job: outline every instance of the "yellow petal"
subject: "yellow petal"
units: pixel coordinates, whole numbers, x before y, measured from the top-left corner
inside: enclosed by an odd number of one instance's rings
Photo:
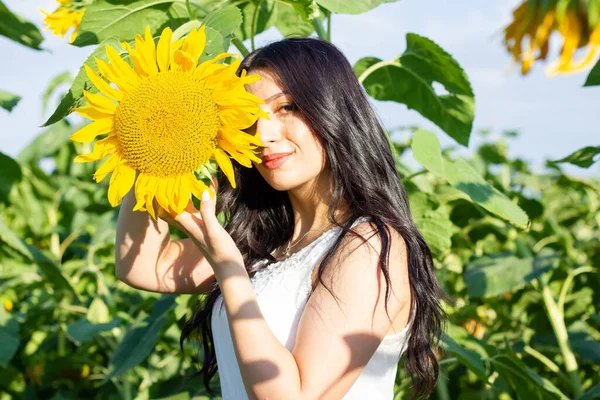
[[[213,73],[217,70],[221,70],[226,68],[227,66],[223,64],[214,64],[218,61],[225,58],[236,56],[232,53],[221,53],[214,58],[210,60],[205,61],[198,66],[194,72],[194,77],[197,79],[205,79],[209,75]]]
[[[113,118],[113,114],[104,113],[92,106],[82,106],[84,107],[74,108],[72,111],[77,113],[83,117],[88,119],[95,120],[103,119],[107,118],[109,119]]]
[[[94,144],[94,148],[92,153],[85,154],[79,155],[74,158],[74,162],[86,162],[97,161],[115,152],[117,148],[118,142],[117,136],[112,136],[98,141]]]
[[[126,164],[121,164],[116,168],[112,174],[109,185],[108,194],[109,202],[113,208],[120,204],[123,198],[131,189],[134,183],[136,172],[135,170]]]
[[[116,49],[111,46],[106,46],[106,53],[110,63],[116,74],[126,80],[131,81],[137,81],[137,76],[134,71],[128,63],[123,60],[119,54]]]
[[[93,176],[94,180],[99,183],[103,181],[106,177],[109,174],[121,163],[121,159],[119,155],[114,154],[104,162],[98,169]]]
[[[123,98],[123,94],[119,91],[113,88],[92,69],[86,64],[84,64],[85,69],[88,77],[99,91],[108,97],[114,100],[119,101]]]
[[[196,179],[193,175],[189,178],[189,182],[191,187],[191,192],[197,199],[201,199],[203,191],[207,189],[209,189],[214,195],[214,192],[207,187],[202,181]]]
[[[134,69],[138,76],[145,77],[149,76],[147,69],[143,60],[137,49],[133,49],[126,41],[122,43],[123,48],[127,51],[132,62],[134,67]],[[136,40],[136,47],[140,47],[139,46],[138,42],[142,40],[138,34]]]
[[[144,34],[146,38],[141,42],[142,44],[139,49],[139,53],[143,61],[145,67],[149,75],[154,75],[158,73],[158,68],[156,64],[156,47],[149,26],[146,26]]]
[[[174,200],[176,204],[177,210],[177,215],[183,212],[189,202],[190,198],[191,190],[191,184],[186,176],[178,176],[174,193]]]
[[[111,119],[102,119],[93,122],[87,125],[70,136],[70,139],[76,142],[87,143],[91,142],[99,135],[107,133],[112,130],[113,124]]]
[[[106,114],[114,114],[117,106],[116,104],[107,98],[99,94],[95,94],[84,90],[83,92],[84,96],[91,106],[95,107],[99,111]]]
[[[213,155],[217,163],[228,179],[232,187],[236,189],[236,185],[233,166],[229,158],[225,152],[217,148],[213,151]]]
[[[171,29],[167,27],[163,31],[158,42],[157,47],[157,61],[160,71],[166,71],[169,69],[170,57],[171,51],[170,50],[172,37],[172,33]]]
[[[133,78],[125,76],[120,76],[113,66],[102,60],[96,58],[95,60],[99,71],[105,78],[115,84],[121,91],[126,92],[130,92],[134,87],[138,79],[136,75],[131,70]]]
[[[203,25],[197,30],[195,29],[191,31],[185,39],[182,46],[182,50],[189,55],[194,62],[194,67],[201,55],[204,50],[206,43],[205,25]]]
[[[189,71],[193,70],[194,66],[194,60],[186,53],[180,50],[176,50],[174,54],[174,62],[179,66],[181,70],[186,72]]]

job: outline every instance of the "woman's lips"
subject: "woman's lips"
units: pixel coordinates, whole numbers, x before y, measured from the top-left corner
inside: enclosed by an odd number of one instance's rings
[[[266,168],[271,169],[279,168],[281,166],[293,155],[293,151],[289,153],[285,153],[277,154],[270,155],[263,157],[263,163],[262,163]]]

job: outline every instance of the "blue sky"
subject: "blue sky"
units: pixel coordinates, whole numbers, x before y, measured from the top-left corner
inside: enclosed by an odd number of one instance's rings
[[[344,53],[352,63],[365,56],[373,56],[383,59],[392,59],[404,52],[406,32],[413,32],[430,38],[455,57],[468,74],[476,96],[476,116],[473,130],[488,129],[498,133],[504,130],[519,130],[520,136],[512,141],[509,151],[512,156],[519,156],[533,163],[535,169],[539,171],[545,159],[557,159],[587,145],[600,145],[600,87],[581,88],[588,73],[550,78],[544,76],[544,64],[535,65],[529,76],[522,77],[502,46],[502,28],[510,21],[511,11],[521,0],[457,0],[453,1],[433,0],[403,0],[398,2],[385,4],[370,12],[359,16],[335,15],[332,21],[332,40]],[[31,50],[0,37],[0,52],[4,60],[0,65],[0,89],[21,95],[23,99],[11,114],[0,109],[1,152],[14,156],[41,131],[39,127],[53,110],[58,100],[53,99],[46,113],[42,114],[41,96],[51,78],[65,71],[70,71],[74,76],[93,48],[74,48],[59,38],[44,31],[43,53]],[[454,143],[438,128],[415,112],[407,110],[404,105],[391,102],[373,102],[386,128],[404,125],[419,125],[436,133],[444,146]],[[55,0],[3,0],[9,8],[40,26],[42,17],[36,8],[55,9]],[[600,162],[588,170],[573,166],[566,168],[567,172],[579,176],[600,176]],[[281,38],[276,30],[272,29],[257,37],[257,46]],[[553,37],[550,58],[555,58],[560,48],[559,37]],[[473,149],[479,142],[476,134],[469,147]],[[468,154],[468,148],[458,154]]]

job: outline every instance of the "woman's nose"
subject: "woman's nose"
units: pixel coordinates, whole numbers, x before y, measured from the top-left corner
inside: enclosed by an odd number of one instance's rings
[[[267,143],[275,142],[281,139],[282,135],[281,123],[273,116],[271,115],[269,120],[262,118],[258,118],[256,125],[256,131],[259,132],[259,137],[263,144],[267,145]]]

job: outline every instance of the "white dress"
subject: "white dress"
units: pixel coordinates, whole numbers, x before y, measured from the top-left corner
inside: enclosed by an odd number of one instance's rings
[[[289,350],[293,349],[299,321],[311,288],[311,273],[327,250],[331,247],[341,231],[340,227],[335,227],[322,234],[319,238],[286,259],[272,264],[256,273],[251,280],[261,312],[277,339]],[[401,331],[395,334],[385,336],[383,340],[357,380],[343,399],[348,400],[392,400],[395,379],[399,360],[407,345],[408,338],[407,331],[415,316],[414,308],[410,323]],[[214,304],[211,322],[223,400],[248,400],[235,354],[225,308],[220,295]],[[363,221],[359,219],[355,224]]]

